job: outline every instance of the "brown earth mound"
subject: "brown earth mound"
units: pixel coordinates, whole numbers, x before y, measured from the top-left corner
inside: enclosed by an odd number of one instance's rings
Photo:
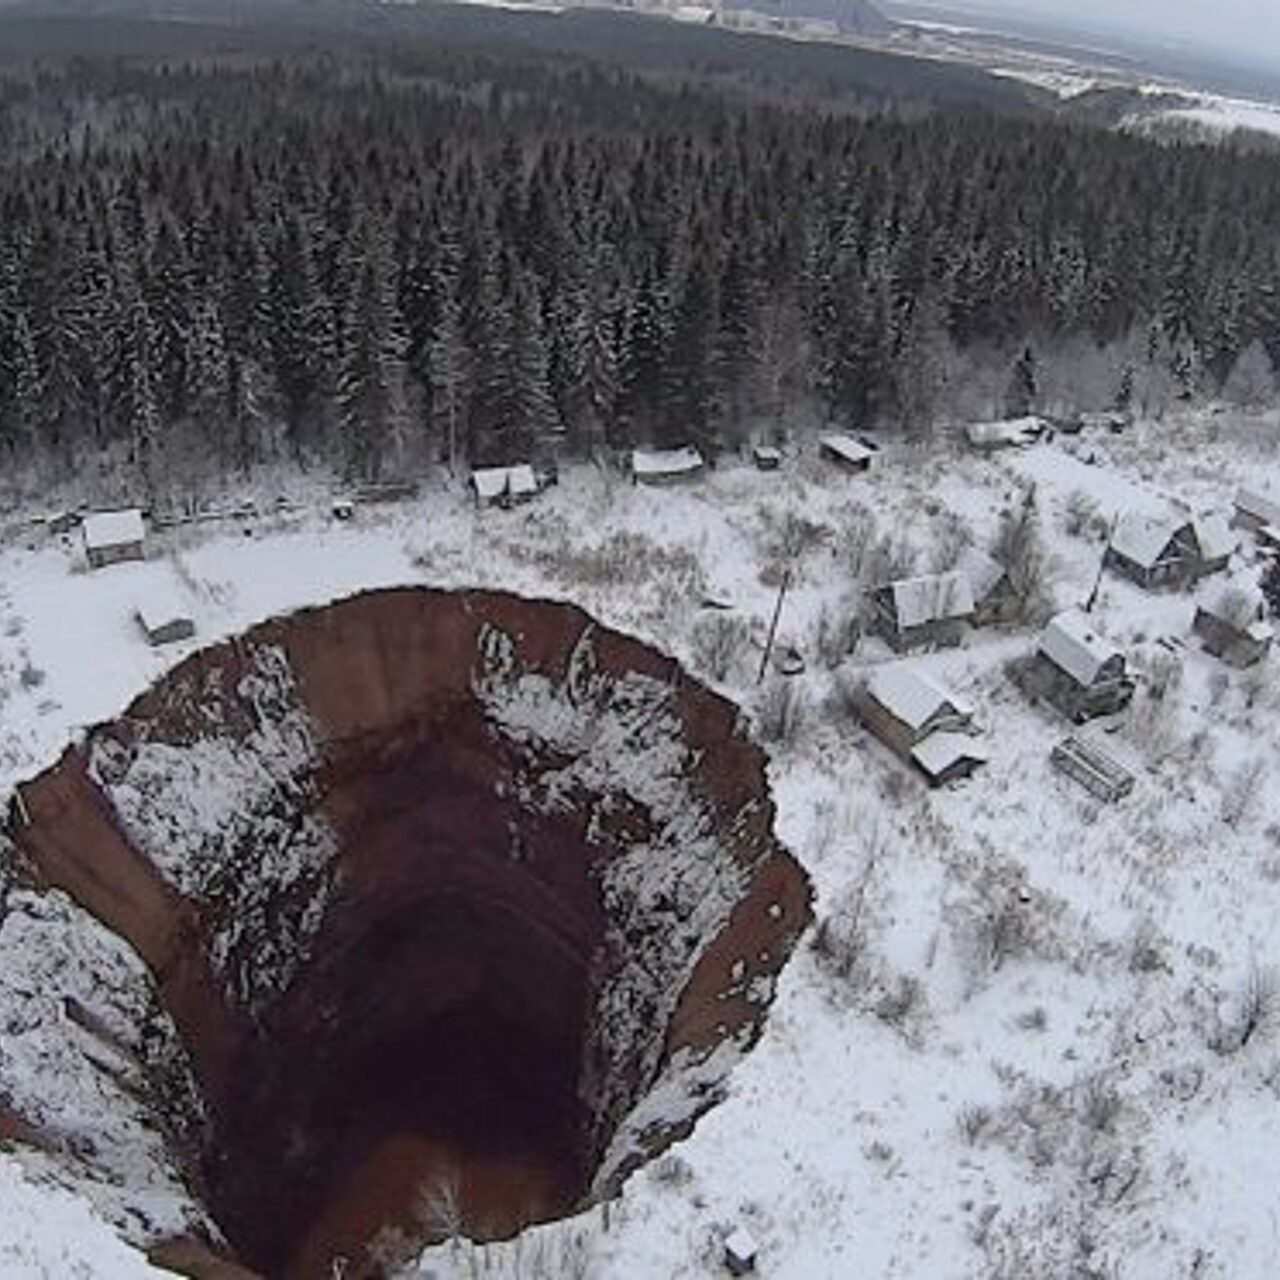
[[[807,879],[774,838],[763,755],[743,734],[737,710],[651,648],[598,626],[574,607],[496,594],[384,590],[275,621],[195,655],[21,791],[21,814],[10,834],[42,886],[61,888],[140,953],[180,1036],[205,1112],[179,1155],[238,1260],[268,1276],[326,1277],[341,1256],[348,1276],[374,1275],[423,1241],[457,1232],[494,1239],[613,1191],[629,1170],[677,1136],[713,1101],[733,1055],[758,1035],[775,977],[809,916]]]

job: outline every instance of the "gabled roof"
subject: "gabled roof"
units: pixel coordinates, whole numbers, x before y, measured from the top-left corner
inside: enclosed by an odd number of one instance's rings
[[[1239,544],[1226,519],[1220,515],[1198,516],[1192,522],[1192,528],[1203,559],[1208,560],[1228,559],[1237,549]]]
[[[1024,446],[1033,443],[1044,433],[1046,424],[1040,417],[1029,416],[1023,418],[967,424],[964,429],[966,437],[971,445],[977,447]]]
[[[877,668],[868,680],[867,689],[870,696],[894,716],[914,730],[920,729],[938,713],[950,710],[967,717],[972,715],[972,707],[918,670],[912,663],[896,663]]]
[[[485,499],[492,499],[507,493],[514,497],[531,495],[537,491],[537,483],[532,467],[528,464],[518,464],[512,466],[474,469],[470,478],[478,496]]]
[[[1280,499],[1266,489],[1244,486],[1238,490],[1234,502],[1236,509],[1265,523],[1280,525]]]
[[[971,615],[975,608],[972,587],[968,578],[963,572],[954,571],[946,573],[901,580],[888,585],[894,605],[898,625],[906,629],[931,622],[958,619]]]
[[[703,465],[703,458],[699,451],[690,445],[678,449],[666,450],[633,449],[631,461],[633,474],[637,476],[675,476],[691,474],[701,469]]]
[[[973,738],[966,734],[946,732],[933,733],[912,749],[911,757],[930,777],[937,778],[957,764],[967,760],[980,764],[987,763],[988,755],[975,745]]]
[[[137,508],[117,511],[92,513],[83,519],[83,537],[87,548],[97,550],[142,542],[146,534],[142,512]]]
[[[1104,665],[1119,655],[1119,650],[1093,630],[1091,620],[1081,612],[1073,610],[1056,616],[1046,627],[1039,640],[1038,651],[1082,685],[1091,685]]]
[[[957,562],[957,569],[965,574],[969,580],[974,598],[978,601],[983,601],[1006,576],[1007,570],[990,555],[978,548],[971,546],[964,551]]]
[[[852,436],[840,433],[832,433],[820,436],[820,445],[825,449],[835,454],[843,460],[853,464],[859,464],[872,458],[875,451]]]
[[[1151,516],[1139,513],[1128,513],[1118,521],[1111,538],[1110,547],[1116,553],[1145,569],[1152,568],[1177,534],[1188,525],[1183,519]]]
[[[156,632],[178,621],[191,622],[193,618],[192,611],[177,589],[166,584],[149,584],[148,592],[134,605],[137,617],[148,632]]]

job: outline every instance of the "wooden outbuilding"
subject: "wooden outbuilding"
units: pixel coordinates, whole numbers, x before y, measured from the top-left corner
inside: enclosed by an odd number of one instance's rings
[[[857,437],[843,433],[829,433],[819,437],[820,456],[852,472],[865,472],[869,470],[877,450]]]
[[[1230,666],[1247,667],[1264,659],[1271,650],[1274,640],[1274,629],[1266,617],[1265,603],[1258,597],[1241,590],[1228,589],[1209,602],[1198,605],[1193,623],[1193,632],[1201,638],[1205,650]]]
[[[774,446],[764,445],[755,445],[752,451],[752,459],[757,470],[764,471],[774,471],[780,468],[782,460],[782,454],[780,449]]]
[[[1235,527],[1256,531],[1268,526],[1280,528],[1280,498],[1267,489],[1244,486],[1237,491],[1234,501],[1232,522]]]
[[[1028,676],[1028,685],[1033,695],[1045,698],[1076,723],[1123,710],[1132,699],[1135,683],[1128,673],[1124,655],[1094,629],[1090,617],[1078,611],[1071,611],[1054,617],[1041,634]]]
[[[700,477],[705,467],[705,462],[700,451],[690,445],[675,449],[663,450],[637,449],[632,451],[630,465],[633,482],[649,485],[664,485],[677,484],[694,480]]]
[[[135,508],[122,510],[91,513],[84,518],[82,528],[85,550],[89,566],[95,569],[122,562],[143,560],[145,556],[145,523],[141,510]]]
[[[740,1277],[752,1274],[756,1271],[759,1248],[753,1237],[745,1228],[739,1227],[726,1238],[723,1245],[723,1257],[725,1268],[731,1276]]]
[[[998,450],[1028,447],[1042,438],[1048,429],[1048,423],[1040,417],[1029,416],[1015,419],[966,424],[964,430],[965,438],[971,448],[980,452],[993,452]]]
[[[527,501],[539,492],[536,476],[531,464],[516,464],[511,466],[474,469],[469,480],[478,506],[494,506],[509,508],[517,503]]]
[[[191,638],[195,633],[195,623],[188,611],[177,602],[158,598],[143,601],[135,608],[135,617],[149,644],[155,647]]]
[[[922,576],[890,583],[873,590],[870,595],[872,610],[871,629],[883,636],[895,650],[901,652],[925,646],[947,646],[957,644],[961,638],[965,625],[973,619],[975,606],[971,584],[964,572],[953,571],[948,573]]]

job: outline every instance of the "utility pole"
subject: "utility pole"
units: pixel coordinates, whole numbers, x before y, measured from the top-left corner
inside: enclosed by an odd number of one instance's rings
[[[1119,520],[1118,513],[1113,519],[1109,528],[1106,543],[1103,550],[1094,584],[1084,605],[1084,611],[1090,614],[1096,603],[1107,561],[1107,552],[1112,544]]]
[[[790,584],[791,576],[791,569],[789,565],[784,571],[763,654],[757,684],[762,683],[764,679],[774,643],[785,596]]]

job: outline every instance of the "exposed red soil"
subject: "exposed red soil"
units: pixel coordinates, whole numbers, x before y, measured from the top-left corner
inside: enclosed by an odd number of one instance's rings
[[[452,1177],[468,1231],[499,1236],[571,1208],[590,1179],[603,1140],[585,1107],[581,1076],[595,1061],[592,1018],[604,917],[594,870],[612,851],[589,837],[585,810],[548,816],[523,809],[506,785],[516,762],[487,722],[473,691],[482,628],[495,627],[513,640],[520,668],[563,680],[576,644],[590,627],[597,669],[610,677],[642,672],[671,686],[671,706],[697,759],[692,785],[749,882],[728,923],[707,945],[666,1026],[664,1061],[681,1048],[709,1049],[729,1033],[759,1029],[764,1009],[746,994],[753,979],[777,973],[810,912],[807,879],[774,838],[762,753],[739,733],[737,708],[686,677],[671,660],[633,639],[596,627],[576,608],[494,594],[405,590],[374,593],[276,621],[191,657],[98,734],[127,739],[140,729],[177,745],[200,737],[193,699],[220,698],[230,719],[245,714],[235,693],[260,645],[283,649],[323,748],[324,765],[314,780],[322,812],[340,839],[339,885],[304,971],[263,1017],[238,1008],[209,962],[211,918],[202,904],[183,898],[133,845],[87,768],[89,746],[71,748],[56,767],[22,789],[31,821],[17,840],[46,883],[62,888],[135,947],[152,971],[188,1049],[214,1122],[202,1170],[213,1210],[242,1258],[270,1276],[325,1277],[337,1252],[374,1274],[362,1246],[388,1228],[422,1233],[421,1182]],[[647,1086],[638,1057],[610,1065],[637,1098]]]

